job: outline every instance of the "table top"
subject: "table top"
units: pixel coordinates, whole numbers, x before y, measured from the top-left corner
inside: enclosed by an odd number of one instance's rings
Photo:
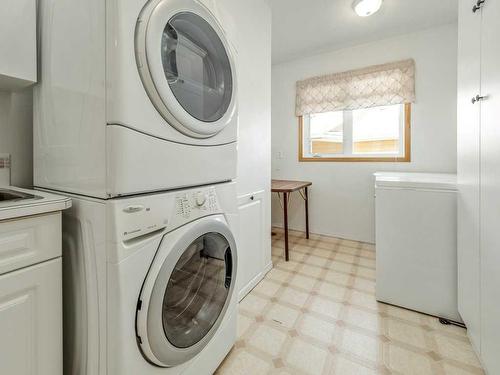
[[[288,193],[291,192],[296,191],[309,186],[312,185],[312,182],[305,181],[283,180],[275,180],[273,179],[271,184],[271,188],[272,192],[284,192]]]

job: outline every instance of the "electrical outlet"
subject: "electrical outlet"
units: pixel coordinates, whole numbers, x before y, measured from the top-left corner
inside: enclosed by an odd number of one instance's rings
[[[0,153],[0,186],[9,186],[10,184],[10,155],[8,154],[4,154]]]

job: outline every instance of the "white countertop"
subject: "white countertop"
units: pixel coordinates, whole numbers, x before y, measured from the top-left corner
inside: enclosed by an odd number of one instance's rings
[[[71,207],[71,198],[41,191],[32,190],[9,186],[0,186],[0,188],[35,195],[37,198],[12,201],[0,202],[0,221],[46,213],[48,212],[61,211]]]
[[[411,188],[424,188],[435,189],[456,190],[457,184],[456,174],[438,173],[403,172],[378,172],[374,174],[377,187],[388,187]]]

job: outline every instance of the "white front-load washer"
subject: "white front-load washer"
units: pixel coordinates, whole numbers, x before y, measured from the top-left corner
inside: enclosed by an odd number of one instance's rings
[[[35,186],[100,198],[106,198],[228,181],[236,177],[238,106],[237,100],[236,51],[222,24],[208,7],[198,0],[65,0],[41,0],[40,5],[40,81],[34,92],[34,178]]]
[[[65,342],[64,365],[66,374],[95,375],[172,375],[181,374],[212,375],[236,341],[237,295],[235,288],[237,273],[237,251],[234,234],[237,223],[237,212],[235,183],[226,183],[187,190],[108,200],[76,197],[72,209],[65,212],[63,250],[65,311],[64,316]]]

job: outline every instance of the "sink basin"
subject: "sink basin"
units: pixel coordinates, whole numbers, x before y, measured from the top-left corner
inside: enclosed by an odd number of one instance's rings
[[[42,197],[31,194],[21,192],[9,189],[4,189],[0,188],[0,203],[5,202],[12,202],[31,199],[42,199]]]

